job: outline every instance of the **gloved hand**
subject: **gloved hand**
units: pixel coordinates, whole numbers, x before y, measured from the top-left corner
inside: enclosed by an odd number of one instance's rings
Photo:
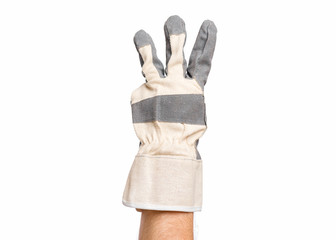
[[[135,34],[134,43],[139,54],[143,74],[147,81],[132,93],[131,102],[133,123],[136,134],[140,141],[140,146],[130,171],[123,196],[123,204],[127,206],[142,209],[192,212],[201,210],[202,204],[202,161],[197,149],[198,140],[204,133],[206,129],[206,118],[204,98],[204,89],[211,66],[211,62],[215,46],[217,30],[213,22],[208,20],[204,21],[201,27],[191,54],[188,67],[184,55],[183,49],[186,38],[185,23],[179,16],[171,16],[166,22],[164,28],[166,39],[166,70],[157,56],[153,41],[145,31],[141,30]]]

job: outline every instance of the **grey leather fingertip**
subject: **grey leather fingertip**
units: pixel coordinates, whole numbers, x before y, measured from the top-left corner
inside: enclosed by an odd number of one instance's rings
[[[169,33],[169,35],[176,35],[181,34],[186,32],[185,25],[185,24],[184,20],[177,15],[172,15],[174,16],[170,16],[165,23],[164,27],[167,29],[167,33]]]
[[[135,45],[137,49],[143,47],[143,46],[151,44],[152,46],[152,42],[153,42],[149,34],[148,34],[143,30],[139,30],[135,35],[133,39]]]

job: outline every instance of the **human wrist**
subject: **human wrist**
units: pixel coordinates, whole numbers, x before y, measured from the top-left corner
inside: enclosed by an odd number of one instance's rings
[[[139,240],[147,239],[145,240],[164,239],[174,239],[178,237],[180,239],[190,240],[193,239],[193,212],[188,212],[166,211],[158,211],[137,209],[142,212],[140,229]]]

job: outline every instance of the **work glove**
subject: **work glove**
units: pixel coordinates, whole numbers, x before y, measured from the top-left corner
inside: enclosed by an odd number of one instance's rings
[[[201,157],[197,150],[198,139],[206,132],[206,116],[204,98],[204,86],[207,80],[215,47],[217,30],[215,25],[212,21],[206,20],[202,24],[190,57],[188,67],[184,55],[183,49],[186,38],[185,22],[179,16],[170,16],[163,27],[166,39],[166,69],[157,56],[155,47],[151,37],[142,29],[135,34],[134,43],[139,54],[143,75],[147,81],[132,93],[131,102],[133,125],[140,142],[139,150],[136,156],[129,173],[122,200],[124,205],[139,209],[192,212],[201,211],[202,203],[202,162]]]

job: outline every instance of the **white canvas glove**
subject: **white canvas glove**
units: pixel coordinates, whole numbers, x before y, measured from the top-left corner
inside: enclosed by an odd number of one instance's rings
[[[131,102],[133,123],[135,131],[140,141],[140,146],[130,171],[123,196],[123,204],[127,206],[142,209],[192,212],[201,210],[202,204],[202,161],[197,149],[198,140],[204,133],[206,129],[206,117],[204,99],[204,89],[211,66],[211,62],[215,47],[217,30],[213,22],[208,20],[204,21],[201,27],[191,54],[188,66],[184,57],[183,49],[186,38],[185,23],[179,16],[171,16],[165,23],[164,30],[166,38],[166,70],[157,56],[153,41],[145,31],[141,30],[136,33],[134,39],[135,45],[139,54],[143,74],[147,81],[132,93]]]

